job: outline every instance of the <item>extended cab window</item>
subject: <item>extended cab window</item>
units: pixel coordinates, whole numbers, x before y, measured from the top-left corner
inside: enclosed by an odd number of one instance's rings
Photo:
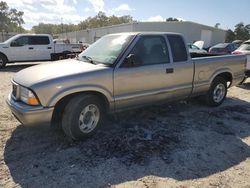
[[[134,54],[136,58],[137,58],[141,65],[147,65],[158,64],[169,63],[169,55],[168,51],[164,37],[160,36],[142,36],[137,42],[130,54]]]
[[[32,45],[48,45],[50,42],[48,37],[46,36],[31,36],[30,39],[29,43]]]
[[[180,62],[187,61],[188,56],[187,55],[187,50],[184,42],[182,38],[183,37],[181,37],[177,35],[167,35],[170,45],[173,58],[173,62]]]

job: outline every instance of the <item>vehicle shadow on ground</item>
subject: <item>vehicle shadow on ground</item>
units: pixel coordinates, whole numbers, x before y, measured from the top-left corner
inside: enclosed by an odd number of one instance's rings
[[[7,65],[5,68],[1,69],[0,68],[0,72],[17,72],[23,69],[36,65],[37,64],[31,63],[27,63],[23,64],[19,65],[21,64],[15,64]]]
[[[84,142],[70,144],[62,133],[53,132],[47,127],[28,127],[18,126],[13,132],[5,147],[4,158],[14,181],[23,187],[103,187],[128,181],[132,181],[150,175],[171,178],[178,180],[188,180],[206,177],[228,169],[240,163],[250,157],[250,147],[240,139],[250,136],[250,104],[242,100],[230,98],[221,107],[215,108],[205,107],[195,101],[174,103],[169,105],[163,105],[126,112],[109,117],[102,128],[90,139]]]
[[[245,89],[250,90],[250,82],[246,82],[241,85],[237,87],[239,87],[243,89]],[[250,81],[250,80],[249,79],[249,81]]]

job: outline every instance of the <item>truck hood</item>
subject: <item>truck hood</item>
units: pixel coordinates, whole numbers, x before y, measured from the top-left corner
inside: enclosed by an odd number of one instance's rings
[[[30,87],[34,84],[37,84],[41,82],[47,81],[52,79],[64,77],[72,75],[81,74],[83,73],[95,71],[103,69],[107,69],[108,67],[101,65],[96,65],[89,63],[72,59],[66,59],[68,60],[63,60],[59,61],[46,63],[30,67],[22,70],[15,74],[13,80],[17,83],[26,87]]]
[[[205,42],[203,41],[197,41],[192,44],[198,47],[198,48],[203,49],[204,45]]]
[[[0,47],[6,46],[6,43],[0,43]]]

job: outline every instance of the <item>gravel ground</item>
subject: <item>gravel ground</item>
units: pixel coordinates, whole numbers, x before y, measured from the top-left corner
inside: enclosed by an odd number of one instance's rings
[[[0,187],[113,187],[136,187],[140,188],[149,187],[177,187],[181,188],[192,187],[239,187],[250,188],[250,85],[250,79],[242,86],[229,89],[228,97],[222,106],[215,108],[207,107],[199,101],[192,100],[179,102],[166,105],[154,106],[122,113],[109,117],[104,126],[90,139],[84,142],[74,143],[69,143],[63,133],[51,131],[48,126],[30,127],[23,127],[11,114],[5,103],[5,99],[11,89],[10,80],[14,73],[28,66],[25,65],[12,65],[0,71],[0,183]]]

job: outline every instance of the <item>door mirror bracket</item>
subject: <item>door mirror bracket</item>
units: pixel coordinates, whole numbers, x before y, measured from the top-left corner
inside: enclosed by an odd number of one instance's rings
[[[142,63],[141,59],[139,57],[134,54],[129,54],[125,59],[125,60],[122,65],[121,67],[127,67],[125,68],[133,67],[137,67],[141,65]]]

